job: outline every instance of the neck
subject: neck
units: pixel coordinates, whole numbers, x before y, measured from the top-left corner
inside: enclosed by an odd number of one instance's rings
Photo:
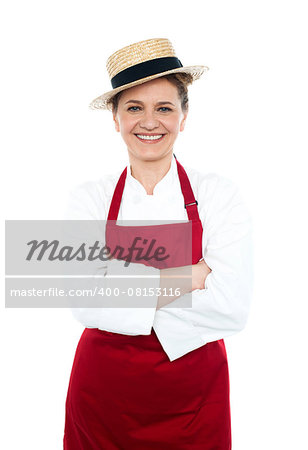
[[[171,166],[172,158],[174,157],[172,151],[171,153],[158,160],[150,161],[152,160],[143,160],[137,159],[130,155],[129,157],[131,172],[132,176],[136,179],[142,184],[146,191],[148,195],[153,195],[154,188],[157,183],[166,175],[169,170]]]

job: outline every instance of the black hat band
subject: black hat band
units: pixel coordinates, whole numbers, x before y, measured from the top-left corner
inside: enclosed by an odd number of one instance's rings
[[[111,84],[114,89],[146,77],[160,73],[178,68],[183,67],[181,61],[176,57],[162,57],[140,63],[126,69],[120,72],[111,79]]]

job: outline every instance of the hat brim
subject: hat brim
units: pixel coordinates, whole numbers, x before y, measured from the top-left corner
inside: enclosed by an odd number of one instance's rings
[[[109,101],[113,96],[120,92],[124,90],[160,77],[174,73],[187,73],[192,75],[194,81],[201,77],[202,74],[210,69],[206,66],[197,65],[199,66],[192,66],[182,67],[170,70],[157,74],[146,77],[124,85],[107,92],[96,98],[89,104],[89,108],[93,110],[102,109],[111,109]]]

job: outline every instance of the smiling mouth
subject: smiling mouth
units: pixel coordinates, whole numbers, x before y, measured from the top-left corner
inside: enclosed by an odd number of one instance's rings
[[[155,143],[159,142],[164,138],[165,134],[155,134],[149,135],[139,134],[135,134],[136,137],[141,141],[145,143]]]

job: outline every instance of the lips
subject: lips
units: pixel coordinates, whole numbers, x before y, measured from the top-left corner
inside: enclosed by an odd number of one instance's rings
[[[157,134],[159,133],[153,134],[145,134],[139,133],[141,134],[135,134],[135,135],[139,141],[140,141],[147,144],[152,144],[160,142],[163,138],[164,138],[165,134]]]

